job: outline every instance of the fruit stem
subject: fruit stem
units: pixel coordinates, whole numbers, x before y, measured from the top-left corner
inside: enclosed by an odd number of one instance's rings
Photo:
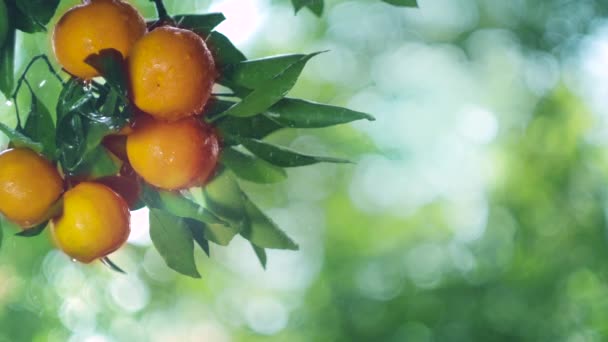
[[[171,21],[172,19],[168,14],[168,13],[162,0],[149,0],[153,2],[154,2],[155,6],[156,6],[157,12],[159,19],[159,21],[165,22],[166,21]]]

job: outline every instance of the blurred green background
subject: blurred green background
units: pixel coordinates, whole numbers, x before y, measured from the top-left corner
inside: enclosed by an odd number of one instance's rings
[[[357,160],[355,165],[319,165],[290,170],[287,182],[272,187],[242,183],[250,196],[302,246],[300,252],[270,251],[267,271],[262,270],[249,246],[237,237],[228,248],[212,248],[211,260],[198,250],[196,255],[203,280],[191,280],[168,269],[149,241],[145,212],[134,213],[131,242],[111,257],[129,273],[115,274],[99,263],[88,266],[73,263],[51,247],[47,233],[34,239],[19,238],[7,231],[0,253],[0,341],[211,341],[602,341],[608,339],[608,105],[608,2],[595,0],[419,0],[420,9],[397,8],[375,0],[329,1],[320,20],[305,9],[296,16],[287,0],[165,0],[170,14],[223,11],[229,19],[218,28],[251,58],[286,53],[331,50],[310,61],[292,95],[375,114],[377,120],[328,129],[279,132],[269,138],[305,152],[343,156]],[[50,52],[48,34],[18,35],[17,68],[19,72],[33,55]],[[52,108],[60,88],[41,63],[29,77],[38,95]],[[1,98],[0,121],[14,125],[13,105]],[[132,1],[148,18],[156,14],[150,1]],[[58,15],[77,2],[62,1]]]

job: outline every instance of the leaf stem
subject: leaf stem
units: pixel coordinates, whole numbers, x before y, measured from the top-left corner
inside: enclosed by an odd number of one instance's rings
[[[160,21],[171,21],[172,19],[168,14],[168,13],[164,4],[162,0],[149,0],[153,2],[155,2],[154,3],[156,7],[158,16]]]

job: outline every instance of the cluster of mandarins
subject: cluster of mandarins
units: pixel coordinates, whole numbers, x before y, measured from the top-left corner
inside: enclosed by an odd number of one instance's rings
[[[134,171],[146,182],[158,188],[170,190],[182,189],[201,184],[211,175],[216,166],[220,147],[214,129],[197,119],[210,97],[216,74],[213,58],[203,39],[191,31],[164,25],[148,31],[145,21],[135,8],[121,0],[89,0],[68,10],[55,25],[53,36],[53,50],[58,61],[68,73],[85,81],[99,76],[98,71],[85,62],[86,57],[106,49],[116,49],[126,58],[130,98],[139,111],[131,125],[122,130],[120,134],[126,134],[126,151],[128,162]],[[128,203],[111,188],[98,182],[85,181],[67,188],[60,169],[33,151],[22,148],[7,149],[0,154],[0,212],[9,220],[27,230],[51,218],[51,232],[56,245],[72,258],[87,263],[105,256],[119,248],[128,238],[130,216]],[[62,209],[53,209],[56,203],[62,203]]]

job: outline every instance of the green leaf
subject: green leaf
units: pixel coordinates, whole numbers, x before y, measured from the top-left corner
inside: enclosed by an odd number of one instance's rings
[[[18,0],[16,4],[19,10],[33,22],[38,27],[39,31],[44,31],[46,30],[44,26],[49,23],[50,20],[53,16],[59,4],[60,0]]]
[[[308,60],[320,53],[314,53],[306,55],[284,69],[273,78],[263,83],[248,95],[244,97],[242,101],[236,104],[223,113],[224,116],[228,115],[240,117],[244,117],[253,116],[262,113],[286,95],[289,90],[294,86],[300,74]]]
[[[264,269],[266,269],[267,261],[267,257],[265,249],[257,246],[251,243],[251,245],[261,265]]]
[[[15,38],[16,30],[10,27],[4,45],[0,47],[0,91],[4,94],[7,99],[10,98],[12,91],[14,87],[14,60]]]
[[[39,99],[36,95],[32,93],[30,112],[22,132],[34,141],[41,143],[43,148],[42,153],[45,156],[50,160],[54,160],[56,157],[55,130],[55,125],[50,112]]]
[[[205,224],[199,221],[194,220],[190,219],[185,219],[184,221],[190,230],[195,241],[208,256],[210,256],[209,242],[205,236]]]
[[[230,225],[237,233],[242,230],[247,223],[247,217],[244,206],[243,199],[243,195],[233,173],[226,169],[219,171],[217,175],[210,182],[206,184],[203,190],[204,197],[207,208],[216,215],[230,224]]]
[[[45,222],[40,224],[34,227],[27,229],[23,230],[15,235],[21,237],[35,237],[39,235],[46,229],[48,225],[48,221]]]
[[[62,121],[58,121],[56,141],[59,153],[58,154],[59,160],[63,168],[65,173],[72,175],[83,160],[86,149],[86,143],[85,130],[82,118],[77,112],[72,112],[63,117]]]
[[[85,59],[85,62],[97,70],[105,79],[112,89],[118,92],[118,93],[125,102],[128,102],[127,97],[128,85],[125,67],[124,59],[121,53],[114,49],[105,49],[96,54],[92,54]]]
[[[86,111],[91,111],[95,100],[93,92],[85,90],[84,84],[77,78],[73,77],[65,83],[60,93],[56,109],[57,115],[57,122],[59,122],[66,116],[72,112],[77,111],[85,112]]]
[[[194,243],[192,234],[189,228],[185,224],[183,219],[172,215],[163,210],[155,209],[150,209],[150,236],[154,245],[169,267],[178,272],[194,278],[201,278],[196,266],[194,256]]]
[[[321,128],[350,122],[363,119],[374,121],[374,117],[368,114],[347,109],[298,99],[285,98],[281,100],[269,109],[266,115],[285,126],[295,128]]]
[[[215,27],[225,20],[225,16],[221,13],[206,13],[208,14],[190,15],[178,15],[173,17],[178,27],[183,28],[202,34],[206,35],[210,33]]]
[[[3,237],[3,221],[0,217],[0,248],[2,247]]]
[[[160,209],[164,210],[178,217],[193,219],[202,222],[212,224],[221,224],[225,223],[208,210],[193,201],[186,198],[182,195],[178,193],[153,188],[146,184],[142,184],[142,197],[147,206],[151,208]]]
[[[263,114],[254,116],[241,118],[237,117],[229,116],[223,118],[216,123],[216,125],[224,139],[224,143],[227,145],[235,145],[239,144],[237,140],[231,139],[231,136],[257,139],[261,139],[274,132],[283,128],[284,128],[281,124]]]
[[[231,83],[251,89],[255,89],[263,85],[277,76],[296,63],[307,57],[305,54],[289,54],[269,57],[253,60],[244,61],[226,66],[221,73],[223,78],[230,80]]]
[[[2,123],[0,123],[0,132],[4,133],[15,147],[21,147],[28,148],[38,153],[40,153],[45,149],[41,143],[34,141],[22,133],[9,127]]]
[[[381,0],[387,3],[395,6],[404,7],[418,7],[418,5],[417,0]]]
[[[259,247],[275,249],[281,249],[298,250],[298,245],[290,238],[268,217],[252,202],[245,196],[244,203],[245,209],[249,218],[249,223],[240,234],[252,243]]]
[[[329,157],[313,156],[299,153],[287,148],[270,144],[256,139],[238,139],[248,150],[262,159],[272,164],[282,167],[295,167],[309,165],[322,162],[335,163],[352,163],[345,159]]]
[[[230,169],[240,178],[253,182],[265,184],[280,182],[287,178],[287,174],[284,169],[280,168],[249,154],[244,153],[231,147],[226,147],[221,154],[221,163]]]
[[[322,14],[324,6],[324,0],[292,0],[292,3],[294,7],[295,11],[295,13],[298,13],[301,8],[306,7],[310,9],[314,14],[320,17]]]
[[[222,68],[227,65],[232,64],[238,63],[246,60],[245,55],[236,47],[232,43],[228,38],[219,32],[215,31],[211,32],[206,40],[208,46],[214,57],[214,60],[218,68]]]

